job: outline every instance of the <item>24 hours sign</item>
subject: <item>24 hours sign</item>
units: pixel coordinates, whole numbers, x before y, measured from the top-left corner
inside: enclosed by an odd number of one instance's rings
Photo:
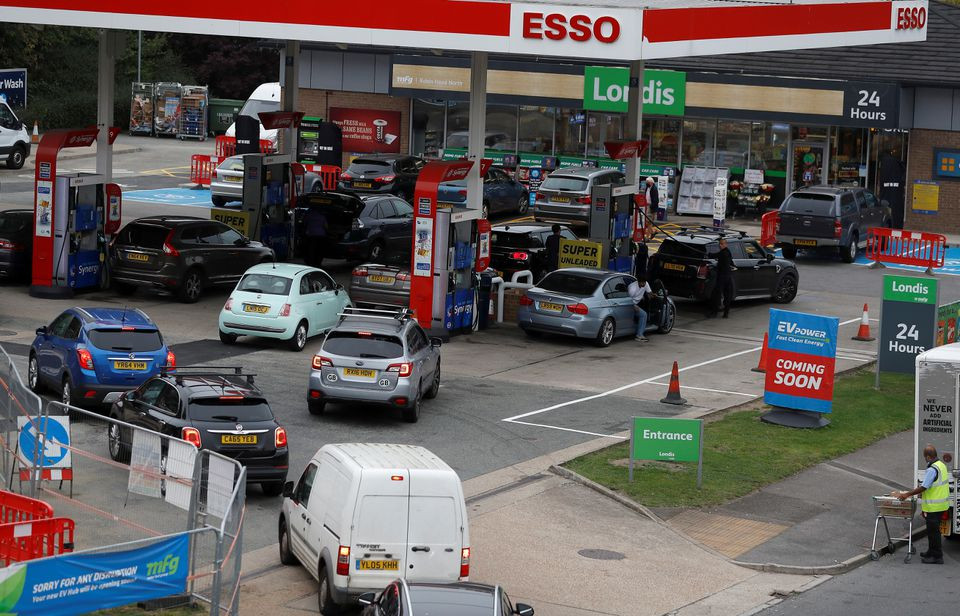
[[[880,329],[880,342],[878,366],[880,372],[915,373],[915,357],[935,345],[938,296],[938,283],[937,279],[897,275],[885,275],[883,282],[883,299]]]
[[[768,360],[765,382],[764,402],[771,405],[791,409],[828,413],[832,411],[836,344],[839,322],[838,318],[770,309]]]

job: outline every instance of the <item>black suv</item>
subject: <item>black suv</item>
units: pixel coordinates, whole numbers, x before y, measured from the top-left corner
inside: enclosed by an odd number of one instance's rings
[[[703,301],[710,299],[716,282],[716,256],[719,251],[718,240],[722,237],[726,238],[736,269],[733,273],[735,299],[769,297],[778,303],[790,303],[797,294],[799,275],[795,264],[791,261],[777,257],[744,232],[732,231],[718,231],[708,226],[697,229],[682,228],[680,232],[665,238],[656,254],[649,257],[648,278],[661,280],[673,296],[685,297]]]
[[[881,201],[871,192],[862,188],[849,188],[822,186],[801,189],[789,194],[780,208],[776,243],[782,250],[784,257],[791,259],[795,257],[798,249],[811,250],[829,250],[832,254],[838,252],[844,262],[850,263],[855,260],[859,246],[864,245],[867,239],[867,230],[872,227],[890,227],[892,216],[889,204],[885,201]]]
[[[416,183],[419,173],[426,163],[418,157],[403,155],[378,155],[358,158],[353,160],[346,171],[342,173],[338,182],[338,190],[359,193],[387,193],[402,197],[412,203]]]
[[[147,380],[139,388],[121,395],[113,404],[110,411],[111,418],[190,442],[199,449],[207,449],[237,460],[247,468],[247,483],[259,483],[267,496],[279,496],[286,479],[289,453],[286,430],[279,425],[261,390],[254,384],[254,374],[244,374],[240,368],[180,368],[175,371],[164,370],[157,376]],[[111,421],[108,428],[108,448],[111,459],[129,463],[134,431]]]
[[[172,292],[182,301],[189,303],[198,301],[205,287],[216,285],[233,286],[247,269],[255,264],[274,261],[275,257],[272,249],[249,239],[223,223],[194,217],[158,216],[137,219],[123,227],[111,244],[111,278],[120,293],[129,293],[141,286]]]
[[[492,227],[490,266],[506,281],[510,281],[512,274],[518,271],[529,270],[533,273],[535,282],[548,272],[546,245],[547,238],[552,234],[551,223],[519,223],[518,224],[498,225]],[[567,227],[561,225],[561,237],[571,241],[579,238]]]

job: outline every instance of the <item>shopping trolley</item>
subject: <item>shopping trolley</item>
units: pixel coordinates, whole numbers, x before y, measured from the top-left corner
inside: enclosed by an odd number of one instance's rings
[[[896,549],[887,524],[887,518],[907,520],[909,525],[907,538],[908,548],[904,562],[909,563],[913,554],[915,553],[915,549],[912,545],[913,527],[913,520],[915,516],[918,501],[913,497],[902,501],[892,496],[873,496],[873,501],[877,514],[870,554],[870,558],[875,561],[879,559],[880,555],[876,548],[877,537],[879,526],[882,519],[888,542],[887,549],[892,555]]]

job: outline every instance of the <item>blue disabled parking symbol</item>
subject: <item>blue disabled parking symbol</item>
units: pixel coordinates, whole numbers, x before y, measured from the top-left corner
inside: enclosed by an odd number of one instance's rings
[[[33,467],[38,445],[42,447],[41,455],[37,460],[42,468],[71,468],[69,425],[69,418],[65,416],[59,417],[18,417],[19,431],[19,455],[23,467]]]

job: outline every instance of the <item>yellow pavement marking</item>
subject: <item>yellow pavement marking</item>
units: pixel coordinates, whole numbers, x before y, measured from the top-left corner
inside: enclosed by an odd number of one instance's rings
[[[693,539],[729,557],[734,558],[773,538],[789,528],[789,526],[694,510],[687,510],[668,520],[669,524]]]

